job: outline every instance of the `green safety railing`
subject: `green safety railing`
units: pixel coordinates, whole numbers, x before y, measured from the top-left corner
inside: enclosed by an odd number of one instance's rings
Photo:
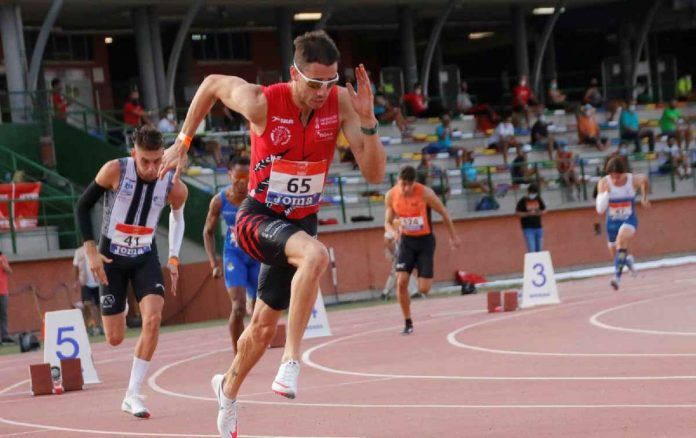
[[[42,182],[41,192],[37,200],[39,204],[38,225],[43,228],[49,249],[49,235],[57,235],[60,247],[73,248],[79,245],[80,241],[74,208],[80,193],[80,189],[59,174],[5,147],[0,144],[0,175],[4,183],[10,183],[13,177],[21,172],[23,182]],[[8,205],[9,232],[13,253],[17,253],[18,230],[14,221],[14,207],[17,202],[27,202],[21,199],[5,199],[0,202]],[[49,231],[49,226],[56,226],[59,230],[54,233]]]
[[[125,148],[128,144],[133,128],[104,111],[98,111],[71,98],[64,94],[60,94],[69,104],[69,109],[65,115],[65,120],[72,125],[113,145]],[[24,105],[20,107],[3,108],[8,112],[21,112],[25,119],[48,123],[53,118],[64,118],[56,116],[55,110],[52,106],[51,89],[32,92],[11,92],[10,95],[19,95],[23,97]]]

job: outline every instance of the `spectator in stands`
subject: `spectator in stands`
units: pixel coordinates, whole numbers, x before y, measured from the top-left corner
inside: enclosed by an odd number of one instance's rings
[[[675,137],[679,147],[689,147],[692,139],[692,136],[689,123],[682,115],[681,111],[677,107],[677,101],[673,99],[665,109],[660,120],[661,133],[670,137]]]
[[[85,252],[84,247],[80,246],[75,251],[73,262],[73,269],[76,288],[81,297],[83,308],[83,316],[88,333],[95,335],[104,333],[101,323],[99,288],[99,283],[92,273]]]
[[[8,276],[14,273],[5,257],[0,250],[0,346],[3,343],[14,343],[13,339],[9,337],[8,324],[8,303],[9,295]]]
[[[137,127],[143,124],[152,124],[147,114],[140,105],[139,100],[139,92],[136,90],[132,90],[129,95],[129,99],[124,103],[123,110],[123,117],[124,123],[133,127]]]
[[[190,150],[200,157],[207,153],[211,154],[215,162],[215,165],[221,168],[226,167],[225,163],[222,156],[221,147],[220,143],[214,139],[206,140],[200,135],[195,135],[191,141]]]
[[[537,120],[532,127],[531,132],[531,144],[535,147],[547,149],[549,160],[553,160],[553,151],[557,148],[557,144],[553,136],[549,132],[548,128],[551,124],[547,122],[546,118],[542,110],[539,114]]]
[[[562,188],[567,194],[569,202],[574,202],[573,192],[576,191],[578,198],[580,198],[581,188],[580,182],[575,169],[575,155],[569,150],[567,145],[560,145],[556,152],[556,165],[559,175],[559,182]]]
[[[604,98],[601,92],[600,92],[597,78],[592,78],[589,85],[584,94],[582,101],[583,104],[588,104],[596,108],[601,107],[604,102]]]
[[[528,194],[520,199],[516,207],[516,212],[520,219],[524,237],[527,248],[527,252],[537,252],[542,251],[543,245],[543,230],[541,221],[541,217],[546,211],[546,207],[544,202],[539,194],[539,187],[535,184],[530,184],[528,188]]]
[[[394,122],[402,135],[407,134],[409,130],[409,123],[403,115],[400,108],[392,105],[384,94],[381,85],[374,96],[374,113],[380,124],[390,123]]]
[[[513,90],[513,100],[512,105],[513,111],[523,114],[526,123],[525,127],[530,128],[529,118],[529,114],[534,106],[538,104],[537,100],[528,84],[528,79],[526,75],[522,75],[517,86]]]
[[[548,99],[547,106],[551,109],[565,109],[566,95],[559,89],[557,79],[555,78],[550,81],[548,92]]]
[[[509,114],[506,114],[501,122],[497,125],[489,139],[488,148],[491,149],[496,149],[503,157],[504,164],[508,163],[507,154],[509,147],[515,147],[519,153],[520,144],[515,137],[515,131]]]
[[[160,120],[157,125],[157,129],[162,133],[173,133],[178,131],[179,129],[178,121],[176,119],[176,113],[174,107],[168,105],[165,109]]]
[[[441,123],[437,126],[436,131],[437,141],[428,145],[427,147],[423,148],[423,152],[429,154],[448,153],[450,157],[454,157],[456,166],[460,168],[461,162],[461,157],[463,152],[462,148],[458,147],[452,146],[452,135],[453,129],[451,126],[451,117],[447,114],[443,114],[440,118]]]
[[[404,102],[407,106],[411,114],[416,117],[429,117],[428,106],[428,98],[424,96],[422,87],[420,83],[415,83],[414,87],[412,92],[404,94],[403,99]]]
[[[673,172],[678,175],[681,180],[691,175],[691,170],[686,153],[678,146],[675,137],[668,137],[667,143],[661,145],[658,149],[658,171],[662,174],[669,174]]]
[[[448,178],[446,171],[441,167],[433,163],[434,158],[433,154],[423,153],[421,155],[421,160],[416,170],[416,181],[432,189],[440,197],[449,196],[450,190]]]
[[[678,100],[682,101],[686,101],[692,99],[692,89],[693,91],[691,75],[689,74],[684,74],[678,79],[676,88]]]
[[[51,82],[52,95],[52,102],[54,113],[54,117],[61,120],[67,120],[67,112],[68,102],[63,93],[63,84],[60,78],[53,78]]]
[[[605,100],[599,88],[598,82],[597,78],[592,78],[588,87],[585,92],[582,102],[584,104],[588,104],[597,109],[604,107],[609,114],[607,121],[612,121],[614,118],[620,106],[618,102],[614,100]]]
[[[478,181],[477,177],[478,173],[478,169],[474,165],[474,152],[472,151],[464,150],[463,159],[463,163],[461,167],[461,171],[463,186],[470,189],[478,189],[484,192],[489,192],[489,187],[487,183]]]
[[[474,106],[470,95],[468,92],[468,85],[466,81],[462,81],[460,85],[460,89],[457,95],[457,102],[456,102],[458,114],[467,114]]]
[[[527,144],[519,148],[516,156],[513,161],[510,169],[511,179],[513,184],[530,184],[537,175],[537,171],[528,165],[528,153],[532,151],[532,146]]]
[[[642,152],[642,148],[641,146],[643,138],[648,138],[650,152],[654,151],[655,145],[655,136],[653,131],[640,125],[638,116],[636,112],[636,99],[631,99],[628,103],[624,104],[624,108],[620,114],[619,123],[620,140],[633,141],[635,145],[634,152]]]
[[[580,143],[589,145],[597,148],[598,150],[603,151],[609,147],[610,143],[608,138],[604,137],[600,137],[600,133],[599,126],[594,115],[594,108],[589,104],[585,104],[577,117],[577,122],[578,138]]]

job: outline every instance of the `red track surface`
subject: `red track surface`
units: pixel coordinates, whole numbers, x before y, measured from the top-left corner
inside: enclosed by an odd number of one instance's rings
[[[329,313],[333,337],[306,342],[298,399],[288,402],[269,390],[282,351],[269,350],[242,389],[240,409],[240,436],[409,437],[547,436],[578,437],[693,437],[696,429],[696,265],[646,271],[634,279],[626,278],[620,292],[612,292],[605,277],[559,284],[562,304],[511,313],[485,314],[485,295],[414,301],[415,334],[400,336],[401,320],[397,304]],[[153,419],[140,421],[119,411],[130,368],[134,338],[115,349],[102,344],[93,346],[97,370],[103,383],[82,391],[55,396],[33,397],[28,394],[28,364],[42,361],[38,353],[0,358],[0,436],[42,437],[135,436],[215,436],[216,406],[209,383],[211,375],[226,369],[231,359],[227,330],[221,327],[163,334],[151,368],[152,377],[144,389]]]

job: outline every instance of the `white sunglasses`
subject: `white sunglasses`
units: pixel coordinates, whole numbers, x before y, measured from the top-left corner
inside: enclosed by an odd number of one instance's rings
[[[315,79],[310,78],[304,75],[293,60],[293,65],[296,70],[305,81],[310,89],[318,90],[325,86],[327,90],[331,89],[334,85],[338,83],[339,79],[339,74],[337,73],[335,78],[327,81]]]

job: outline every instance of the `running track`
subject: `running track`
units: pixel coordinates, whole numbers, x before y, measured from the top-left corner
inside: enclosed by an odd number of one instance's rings
[[[281,353],[280,349],[269,350],[243,387],[240,399],[240,435],[246,437],[520,437],[692,437],[696,432],[696,265],[649,270],[625,280],[621,292],[611,291],[607,276],[559,284],[563,304],[509,313],[485,314],[485,295],[414,301],[415,334],[402,337],[400,312],[396,303],[328,314],[334,336],[305,342],[299,397],[291,402],[269,392]],[[82,391],[55,396],[33,397],[28,394],[27,364],[42,361],[39,353],[0,358],[0,437],[41,437],[215,437],[216,406],[209,383],[211,375],[226,368],[232,357],[225,326],[163,334],[151,368],[151,377],[143,389],[154,418],[140,421],[118,410],[130,369],[133,339],[114,349],[100,343],[92,348],[102,383]]]

